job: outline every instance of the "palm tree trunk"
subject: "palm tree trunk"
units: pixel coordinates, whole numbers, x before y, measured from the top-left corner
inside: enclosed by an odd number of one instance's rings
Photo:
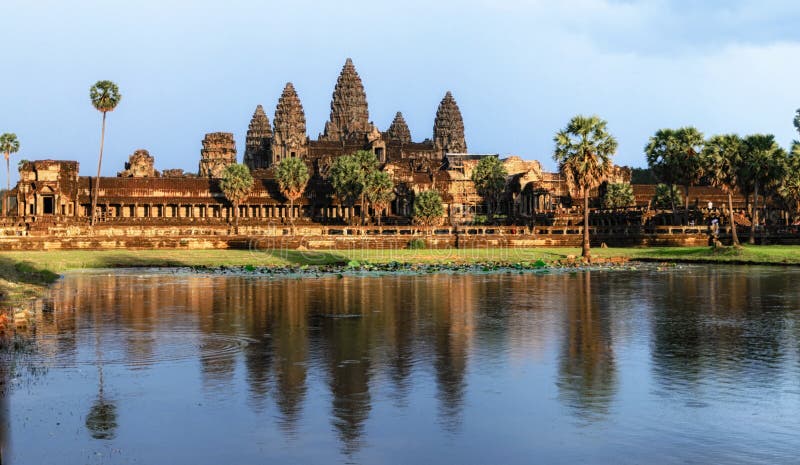
[[[732,245],[735,247],[739,247],[740,245],[737,232],[736,227],[732,205],[732,194],[729,190],[728,195],[728,203],[730,219],[731,230],[732,238]]]
[[[233,203],[234,213],[234,232],[237,236],[239,233],[239,213],[238,202]]]
[[[672,208],[673,225],[676,225],[677,221],[677,213],[675,204],[674,191],[674,185],[670,184],[669,193],[670,191],[670,200]]]
[[[587,262],[591,262],[591,257],[589,235],[589,200],[588,189],[584,189],[584,226],[583,235],[582,252],[582,256]]]
[[[5,159],[7,167],[7,191],[10,191],[10,153],[6,151],[5,155]]]
[[[687,184],[684,186],[685,196],[685,204],[684,221],[684,225],[688,225],[689,221],[689,192],[690,186],[691,185]]]
[[[90,217],[90,224],[93,226],[96,222],[96,208],[98,197],[99,181],[101,170],[103,153],[104,143],[104,137],[106,122],[106,112],[103,112],[101,135],[100,148],[98,163],[97,176],[95,180],[95,184],[93,187]]]
[[[751,217],[751,227],[749,239],[749,244],[755,244],[755,236],[756,228],[758,220],[758,182],[756,181],[754,185],[753,204],[753,211]]]

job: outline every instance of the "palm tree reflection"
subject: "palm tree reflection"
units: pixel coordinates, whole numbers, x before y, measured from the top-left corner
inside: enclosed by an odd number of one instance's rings
[[[580,418],[587,421],[593,421],[601,419],[609,413],[609,407],[617,388],[616,370],[611,337],[608,310],[598,305],[591,293],[591,273],[587,272],[568,278],[576,289],[566,299],[566,335],[560,360],[558,386],[561,400]]]

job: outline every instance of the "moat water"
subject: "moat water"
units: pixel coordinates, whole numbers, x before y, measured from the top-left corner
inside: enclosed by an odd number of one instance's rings
[[[690,266],[667,270],[372,276],[270,278],[133,270],[67,274],[50,293],[31,333],[35,345],[3,368],[9,385],[2,431],[3,464],[203,464],[456,463],[460,464],[687,463],[797,463],[800,446],[800,269]]]

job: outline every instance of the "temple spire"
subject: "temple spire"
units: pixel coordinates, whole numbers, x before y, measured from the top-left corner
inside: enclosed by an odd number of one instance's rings
[[[272,136],[272,131],[269,120],[261,105],[257,105],[256,109],[250,122],[246,136],[246,144],[243,162],[252,170],[269,167],[271,163],[270,147]]]
[[[330,141],[344,141],[350,139],[354,136],[364,136],[372,130],[369,121],[368,107],[364,87],[351,59],[348,57],[339,76],[332,95],[330,119],[326,123],[324,133],[320,139]]]
[[[387,131],[387,136],[390,140],[402,143],[411,143],[411,135],[408,127],[401,112],[397,112],[390,126]]]
[[[449,153],[467,153],[467,148],[465,138],[464,124],[460,110],[450,91],[448,91],[438,107],[433,130],[434,146],[444,154]]]
[[[273,163],[277,163],[285,157],[305,157],[307,153],[308,139],[306,133],[306,122],[303,107],[292,83],[288,82],[284,89],[276,107],[274,119],[274,132],[272,142]]]

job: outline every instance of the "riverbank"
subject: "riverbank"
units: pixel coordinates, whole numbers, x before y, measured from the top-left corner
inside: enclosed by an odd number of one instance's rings
[[[508,264],[542,262],[549,266],[556,266],[579,259],[580,248],[498,248],[494,249],[459,249],[413,250],[408,249],[376,250],[361,249],[326,251],[270,250],[123,250],[89,251],[81,250],[3,253],[0,259],[0,278],[10,282],[46,285],[64,271],[76,269],[135,267],[260,267],[325,266],[346,266],[353,262],[377,264],[421,264],[425,265]],[[650,261],[684,263],[715,263],[781,265],[800,265],[800,246],[745,246],[741,249],[725,248],[717,250],[707,247],[599,248],[591,250],[595,261]]]
[[[11,302],[35,296],[57,279],[59,274],[72,269],[139,267],[180,267],[203,268],[231,267],[278,268],[313,266],[344,267],[355,264],[385,265],[389,264],[446,266],[450,265],[527,266],[539,263],[545,266],[562,266],[578,261],[580,253],[579,248],[495,248],[497,249],[379,250],[362,249],[327,251],[265,250],[127,250],[86,251],[82,250],[27,252],[5,252],[0,258],[0,299],[5,302]],[[767,246],[745,246],[740,249],[726,248],[717,250],[707,247],[599,248],[592,249],[593,259],[599,262],[652,261],[672,263],[713,263],[779,265],[800,265],[800,246],[771,245]]]

